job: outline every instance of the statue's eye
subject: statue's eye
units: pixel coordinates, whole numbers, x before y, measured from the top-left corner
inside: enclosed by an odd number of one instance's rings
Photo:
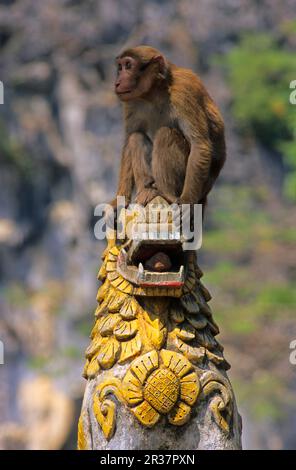
[[[132,65],[131,62],[126,62],[125,67],[127,69],[131,69]]]

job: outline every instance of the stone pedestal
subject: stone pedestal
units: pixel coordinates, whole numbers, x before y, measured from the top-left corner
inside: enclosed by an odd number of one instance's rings
[[[78,449],[147,449],[156,450],[181,449],[185,450],[206,449],[241,449],[241,420],[237,410],[234,394],[226,372],[230,367],[223,354],[223,348],[216,339],[219,330],[208,303],[212,297],[201,281],[202,273],[197,264],[196,252],[182,252],[182,241],[171,233],[166,240],[155,235],[154,239],[143,233],[143,237],[132,243],[119,244],[109,243],[103,257],[103,262],[98,276],[102,283],[97,295],[98,305],[95,314],[95,322],[91,335],[91,343],[86,352],[87,359],[84,372],[87,382],[78,431]],[[146,257],[152,257],[161,251],[173,262],[169,272],[151,272],[142,266],[151,266]]]

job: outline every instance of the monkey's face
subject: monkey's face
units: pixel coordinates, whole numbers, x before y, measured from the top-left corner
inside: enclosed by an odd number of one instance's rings
[[[116,59],[117,67],[117,76],[115,84],[115,92],[121,101],[130,101],[139,98],[148,93],[152,85],[152,75],[145,73],[149,63],[142,64],[140,60],[129,56],[125,56]]]

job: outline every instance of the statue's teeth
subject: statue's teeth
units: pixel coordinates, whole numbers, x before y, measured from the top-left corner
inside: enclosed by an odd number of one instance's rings
[[[179,274],[181,281],[183,279],[184,275],[184,265],[181,265],[180,269],[179,270]]]
[[[144,275],[144,268],[142,263],[139,263],[138,270],[139,275],[142,276]]]

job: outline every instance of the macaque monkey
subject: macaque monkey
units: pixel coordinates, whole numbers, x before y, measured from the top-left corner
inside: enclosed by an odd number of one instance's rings
[[[226,155],[223,118],[198,76],[188,69],[178,67],[170,62],[157,50],[148,46],[139,46],[124,51],[117,58],[117,76],[115,86],[115,92],[123,104],[126,137],[121,162],[117,195],[125,196],[127,205],[131,200],[134,188],[136,192],[135,202],[146,205],[157,195],[162,195],[167,201],[182,204],[206,204],[206,199],[225,161]],[[116,199],[111,204],[116,207]]]

